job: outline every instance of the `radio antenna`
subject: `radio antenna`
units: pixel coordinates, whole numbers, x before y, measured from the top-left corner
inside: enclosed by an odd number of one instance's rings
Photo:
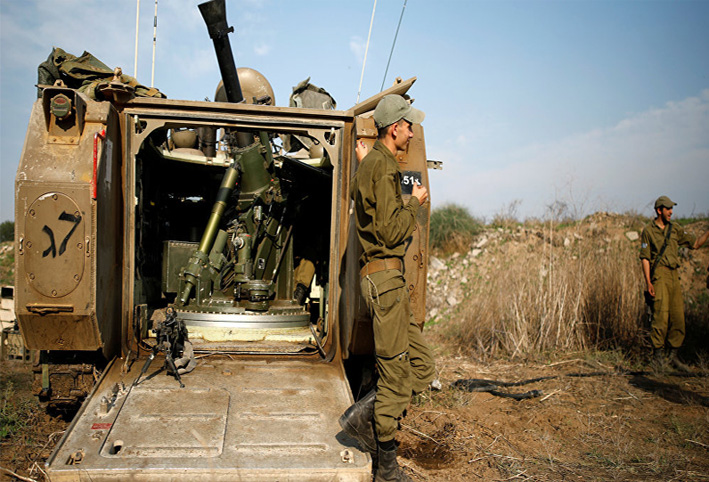
[[[376,8],[377,0],[375,0],[374,3],[372,13],[367,41],[363,63],[360,81],[357,97],[355,104],[359,103],[360,96],[362,87],[363,79],[366,63],[367,56],[371,35],[374,17]]]
[[[157,18],[158,0],[155,0],[154,26],[153,39],[152,63],[151,80],[151,88],[154,87],[154,80],[155,60],[156,44],[157,22]]]
[[[381,87],[380,92],[384,90],[384,83],[385,83],[394,49],[397,39],[399,31],[400,26],[402,22],[403,17],[406,6],[407,0],[404,0],[404,3],[395,35],[390,53],[385,72]]]
[[[136,28],[135,41],[134,68],[133,75],[137,80],[138,57],[139,22],[140,12],[140,0],[137,0],[136,15]]]

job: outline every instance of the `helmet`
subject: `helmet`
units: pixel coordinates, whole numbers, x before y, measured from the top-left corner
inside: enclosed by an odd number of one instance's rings
[[[267,79],[259,72],[250,68],[241,67],[237,69],[237,73],[241,87],[245,103],[250,104],[255,104],[254,99],[258,99],[268,95],[271,99],[264,104],[269,105],[275,105],[275,97],[273,89]],[[215,102],[228,102],[222,79],[219,83],[215,95]]]

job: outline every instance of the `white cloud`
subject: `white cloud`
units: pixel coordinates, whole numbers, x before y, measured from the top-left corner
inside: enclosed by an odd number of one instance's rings
[[[259,56],[264,56],[268,54],[272,48],[268,45],[264,44],[260,44],[255,46],[254,47],[254,53]]]
[[[354,55],[358,63],[358,64],[362,64],[364,57],[366,47],[366,43],[360,36],[354,36],[350,38],[349,46],[350,50]]]
[[[432,157],[446,160],[443,174],[432,173],[432,194],[437,204],[457,201],[468,205],[475,214],[490,216],[515,199],[522,199],[521,215],[542,216],[546,206],[556,200],[577,203],[576,208],[587,212],[598,209],[621,211],[629,209],[644,210],[649,202],[661,194],[667,194],[679,203],[678,214],[690,215],[693,210],[700,212],[709,211],[709,198],[706,187],[709,169],[709,90],[705,90],[698,95],[630,116],[611,127],[598,129],[543,144],[528,145],[520,149],[500,153],[481,162],[475,161],[469,149],[456,149],[462,135],[456,135],[437,153],[429,146]]]

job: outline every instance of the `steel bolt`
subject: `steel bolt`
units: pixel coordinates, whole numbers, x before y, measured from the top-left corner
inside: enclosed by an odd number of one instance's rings
[[[51,293],[53,297],[56,297],[57,296],[57,292],[56,290],[52,290]]]
[[[78,282],[80,280],[80,276],[77,274],[75,274],[73,278],[74,278],[74,280]]]
[[[81,250],[82,248],[83,250],[83,245],[80,241],[78,244],[77,242],[77,248]]]
[[[53,200],[57,200],[58,198],[57,194],[53,194],[52,197]]]
[[[31,209],[29,212],[29,214],[33,217],[35,217],[36,213],[34,209]]]
[[[26,244],[27,248],[31,248],[32,247],[32,243],[31,241],[27,241]]]
[[[35,275],[32,273],[29,274],[29,279],[32,280],[36,279],[35,278]]]

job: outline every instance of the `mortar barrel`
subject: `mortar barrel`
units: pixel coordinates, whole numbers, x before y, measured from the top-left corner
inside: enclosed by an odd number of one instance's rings
[[[214,46],[218,62],[228,101],[234,103],[242,102],[244,100],[230,44],[228,37],[228,33],[233,32],[233,27],[229,27],[227,23],[226,14],[225,0],[211,0],[211,1],[203,3],[198,6],[207,26],[210,37],[213,41]]]

